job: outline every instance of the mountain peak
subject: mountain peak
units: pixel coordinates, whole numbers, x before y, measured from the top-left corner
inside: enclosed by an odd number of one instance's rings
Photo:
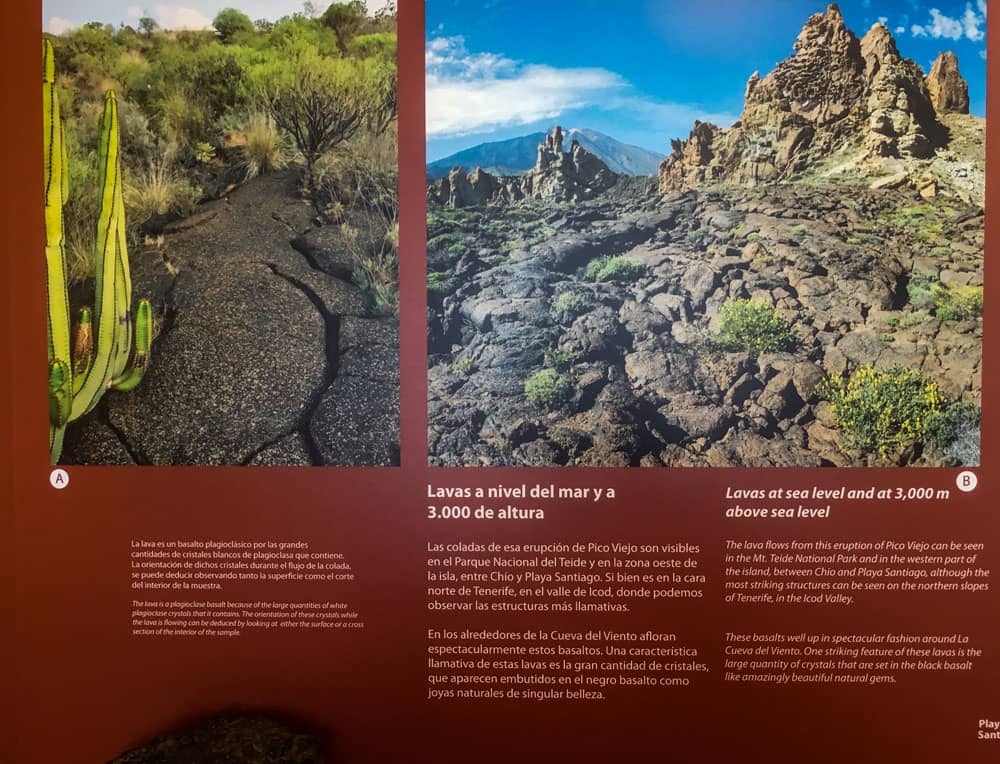
[[[952,113],[969,114],[969,104],[968,85],[960,73],[958,59],[953,51],[945,51],[940,53],[932,66],[931,70],[926,79],[926,84],[932,101],[939,114]]]
[[[457,166],[471,171],[476,165],[497,176],[515,176],[531,170],[537,160],[537,149],[556,128],[552,124],[546,132],[537,132],[502,141],[482,143],[429,163],[427,167],[427,179],[434,180],[446,177],[450,169]],[[582,127],[563,129],[564,144],[575,140],[606,164],[613,173],[626,175],[655,175],[663,154],[624,143],[593,129]]]
[[[928,158],[948,141],[937,115],[950,111],[968,110],[967,90],[953,55],[940,57],[927,81],[917,64],[901,57],[892,34],[884,24],[874,24],[861,41],[847,27],[837,4],[831,4],[825,13],[816,13],[807,20],[794,44],[795,53],[762,78],[755,72],[747,83],[744,110],[738,123],[727,129],[697,123],[687,141],[674,141],[673,152],[660,166],[660,187],[664,192],[680,190],[711,181],[751,185],[787,180],[800,174],[837,151],[860,147],[868,158]]]

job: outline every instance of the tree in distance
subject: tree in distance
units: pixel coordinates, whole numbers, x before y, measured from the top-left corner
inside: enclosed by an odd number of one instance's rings
[[[218,13],[213,21],[213,26],[224,43],[230,42],[238,33],[253,33],[255,29],[253,23],[247,15],[233,8],[225,8]]]

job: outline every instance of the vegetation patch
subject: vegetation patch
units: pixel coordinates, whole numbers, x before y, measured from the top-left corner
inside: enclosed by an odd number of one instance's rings
[[[927,441],[941,452],[947,464],[953,466],[976,466],[980,463],[981,409],[970,401],[957,401],[950,404],[940,412],[930,417],[927,426]]]
[[[897,455],[910,446],[925,442],[930,426],[945,408],[946,402],[937,384],[913,370],[898,366],[881,369],[864,365],[846,379],[828,379],[820,386],[820,395],[831,403],[831,409],[849,450],[865,454],[874,454],[885,460]]]
[[[432,271],[428,273],[427,280],[427,288],[430,293],[438,293],[443,292],[446,288],[449,276],[446,272],[438,271]]]
[[[912,276],[907,286],[909,303],[915,307],[927,310],[937,318],[944,320],[971,320],[981,315],[983,307],[983,287],[963,286],[951,287],[941,284],[936,274],[918,273]]]
[[[721,322],[718,330],[711,340],[711,345],[719,350],[748,352],[753,356],[768,352],[792,351],[797,347],[798,341],[789,322],[777,314],[772,306],[762,301],[737,299],[729,301],[722,306],[720,313]]]
[[[600,282],[617,281],[634,281],[645,273],[645,266],[629,260],[622,256],[604,256],[591,261],[586,267],[584,274],[584,278],[590,281]]]
[[[982,314],[983,306],[983,287],[960,286],[959,287],[941,288],[938,293],[935,302],[935,315],[942,320],[973,320]]]
[[[566,351],[562,351],[553,346],[549,346],[543,352],[544,361],[547,366],[557,370],[564,370],[571,366],[576,357],[571,353]]]
[[[943,226],[938,217],[937,211],[932,204],[924,204],[915,206],[904,208],[884,218],[883,222],[901,232],[908,232],[919,241],[926,243],[934,241],[943,233]]]
[[[568,402],[572,398],[573,386],[569,379],[554,368],[547,368],[535,373],[526,381],[524,389],[527,400],[533,405],[547,409],[556,409]]]
[[[568,291],[558,294],[553,302],[553,308],[557,314],[567,314],[574,315],[582,310],[584,302],[582,298],[577,294]]]

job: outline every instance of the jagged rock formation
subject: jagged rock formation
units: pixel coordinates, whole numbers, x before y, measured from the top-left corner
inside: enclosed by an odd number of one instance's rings
[[[429,184],[427,200],[454,208],[472,207],[496,202],[507,203],[528,199],[539,199],[553,201],[576,201],[593,198],[613,185],[618,177],[602,161],[574,140],[568,153],[563,150],[564,134],[561,127],[557,126],[538,147],[536,163],[532,169],[520,176],[495,176],[478,167],[470,174],[458,167],[453,168],[447,177]]]
[[[889,29],[879,22],[860,40],[847,28],[837,4],[831,4],[825,13],[811,16],[794,44],[796,53],[763,79],[755,72],[747,83],[744,111],[739,121],[728,129],[696,122],[689,139],[672,143],[672,154],[660,164],[660,191],[678,191],[710,183],[761,184],[789,179],[838,151],[853,149],[868,157],[927,158],[947,143],[948,133],[939,120],[931,90],[936,87],[936,103],[949,103],[948,110],[960,106],[957,63],[945,58],[934,86],[930,85],[917,64],[901,57]]]
[[[951,50],[939,54],[933,65],[929,74],[926,79],[926,83],[933,105],[939,114],[956,113],[963,114],[969,114],[969,103],[968,85],[960,73],[957,56]]]
[[[162,251],[132,253],[134,294],[150,297],[160,322],[150,371],[132,394],[107,394],[93,414],[79,420],[67,431],[64,464],[343,466],[390,466],[398,463],[399,418],[398,321],[373,314],[369,298],[351,280],[354,262],[330,227],[316,227],[297,190],[297,171],[290,170],[254,178],[224,199],[206,203],[200,213],[166,227]]]

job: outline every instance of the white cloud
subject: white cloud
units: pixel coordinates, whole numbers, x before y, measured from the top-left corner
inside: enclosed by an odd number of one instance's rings
[[[637,93],[627,81],[616,73],[600,68],[562,68],[518,62],[496,53],[472,53],[467,50],[462,37],[438,37],[430,40],[426,47],[426,90],[427,136],[438,138],[488,132],[503,127],[525,125],[544,120],[555,120],[570,109],[595,108],[624,112],[649,124],[662,128],[682,124],[688,128],[695,119],[729,125],[737,118],[728,114],[708,114],[693,106],[656,101]]]
[[[897,26],[894,30],[894,34],[898,35],[905,34],[906,30],[907,29],[903,26]]]
[[[983,60],[987,60],[987,51],[986,49],[982,49],[981,51],[980,49],[979,55]]]
[[[882,25],[887,25],[888,19],[888,17],[884,16],[880,16],[878,19],[878,23]]]
[[[529,124],[542,119],[554,119],[567,110],[594,104],[603,96],[624,87],[624,81],[614,73],[594,68],[561,69],[540,65],[522,65],[501,55],[492,53],[469,53],[461,37],[433,38],[426,46],[427,79],[426,84],[427,134],[435,137],[483,132],[505,126]]]
[[[202,30],[211,28],[213,22],[198,11],[187,7],[172,5],[157,5],[155,12],[156,20],[162,28],[172,30]]]
[[[56,35],[60,35],[73,29],[78,27],[79,24],[60,17],[53,17],[48,20],[46,28],[49,33]]]
[[[971,3],[967,3],[964,14],[958,18],[946,16],[937,8],[930,9],[930,19],[926,24],[920,25],[915,24],[911,26],[911,32],[916,37],[926,37],[937,39],[959,40],[965,38],[971,41],[979,41],[985,38],[984,26],[986,22],[985,5],[981,0],[977,0],[978,6],[982,13],[977,13]]]

